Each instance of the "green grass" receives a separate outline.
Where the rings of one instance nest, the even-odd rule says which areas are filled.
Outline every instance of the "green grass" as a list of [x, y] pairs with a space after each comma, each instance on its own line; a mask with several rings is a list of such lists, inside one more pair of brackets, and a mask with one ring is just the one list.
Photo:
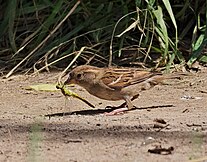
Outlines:
[[[207, 40], [207, 30], [206, 26], [207, 22], [207, 0], [193, 1], [181, 1], [177, 0], [173, 1], [165, 0], [160, 1], [152, 0], [145, 1], [137, 0], [133, 1], [131, 0], [125, 1], [121, 0], [111, 1], [81, 1], [73, 0], [69, 2], [65, 0], [55, 1], [44, 0], [40, 1], [12, 0], [14, 1], [4, 1], [1, 3], [0, 28], [0, 63], [1, 73], [5, 74], [7, 71], [7, 78], [15, 72], [26, 70], [32, 72], [39, 70], [49, 70], [52, 66], [65, 67], [72, 62], [78, 65], [87, 63], [99, 66], [117, 65], [122, 66], [137, 66], [141, 64], [146, 67], [155, 68], [164, 66], [167, 71], [175, 64], [179, 64], [185, 67], [190, 68], [195, 61], [207, 64], [206, 46]], [[84, 48], [74, 62], [73, 59]]]
[[41, 161], [40, 158], [40, 151], [41, 153], [40, 146], [40, 142], [42, 142], [43, 135], [42, 134], [42, 124], [38, 121], [37, 121], [31, 125], [30, 130], [29, 142], [28, 149], [29, 150], [28, 153], [28, 161], [32, 162], [36, 162]]

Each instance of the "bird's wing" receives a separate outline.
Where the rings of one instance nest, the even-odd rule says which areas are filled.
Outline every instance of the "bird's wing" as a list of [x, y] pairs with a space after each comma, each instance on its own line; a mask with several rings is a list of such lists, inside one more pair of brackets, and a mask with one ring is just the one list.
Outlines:
[[103, 84], [110, 88], [115, 89], [120, 89], [125, 87], [131, 85], [143, 82], [155, 75], [157, 75], [157, 74], [150, 72], [146, 71], [142, 71], [135, 69], [131, 68], [115, 69], [117, 68], [109, 68], [109, 69], [104, 72], [106, 73], [102, 76], [101, 80]]

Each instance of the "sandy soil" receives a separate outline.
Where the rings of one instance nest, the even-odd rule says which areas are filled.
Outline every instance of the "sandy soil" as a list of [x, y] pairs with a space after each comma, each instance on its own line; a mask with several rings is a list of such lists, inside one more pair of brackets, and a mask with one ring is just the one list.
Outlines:
[[[52, 83], [56, 82], [58, 73], [43, 73], [37, 76], [31, 77], [17, 75], [7, 80], [0, 78], [0, 161], [5, 162], [21, 161], [68, 162], [117, 162], [166, 161], [189, 161], [202, 158], [207, 162], [207, 68], [191, 76], [186, 77], [182, 80], [174, 80], [165, 85], [159, 85], [150, 90], [143, 92], [139, 98], [133, 102], [138, 108], [122, 115], [112, 116], [104, 116], [105, 107], [110, 105], [117, 106], [123, 102], [110, 102], [101, 100], [89, 95], [86, 91], [77, 86], [71, 89], [93, 103], [97, 107], [93, 109], [76, 99], [72, 99], [66, 102], [64, 96], [59, 92], [39, 92], [24, 90], [27, 85], [42, 83]], [[166, 123], [162, 124], [156, 119], [163, 119]], [[159, 146], [167, 150], [159, 152]], [[148, 152], [151, 151], [158, 151], [158, 154]], [[44, 116], [49, 114], [50, 117]]]

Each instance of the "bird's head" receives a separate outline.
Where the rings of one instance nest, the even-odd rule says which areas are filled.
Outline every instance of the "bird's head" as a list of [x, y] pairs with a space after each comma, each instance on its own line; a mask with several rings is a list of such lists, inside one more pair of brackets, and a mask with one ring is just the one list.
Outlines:
[[96, 72], [98, 68], [96, 67], [91, 66], [87, 65], [81, 65], [83, 66], [79, 66], [75, 68], [68, 74], [68, 78], [64, 83], [64, 85], [69, 84], [77, 84], [84, 87], [85, 86], [88, 84], [90, 84], [94, 80], [96, 76]]

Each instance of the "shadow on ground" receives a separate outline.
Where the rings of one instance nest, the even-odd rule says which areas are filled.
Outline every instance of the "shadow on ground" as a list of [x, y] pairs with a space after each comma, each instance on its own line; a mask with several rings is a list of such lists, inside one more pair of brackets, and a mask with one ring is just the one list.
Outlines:
[[[116, 107], [108, 107], [104, 109], [102, 109], [88, 110], [72, 111], [73, 112], [57, 113], [50, 114], [44, 115], [47, 117], [61, 116], [74, 115], [97, 115], [102, 114], [108, 112], [110, 112], [116, 109]], [[160, 105], [158, 106], [142, 107], [135, 107], [131, 110], [129, 111], [140, 110], [144, 110], [148, 109], [146, 110], [161, 108], [165, 108], [174, 107], [174, 105]]]

